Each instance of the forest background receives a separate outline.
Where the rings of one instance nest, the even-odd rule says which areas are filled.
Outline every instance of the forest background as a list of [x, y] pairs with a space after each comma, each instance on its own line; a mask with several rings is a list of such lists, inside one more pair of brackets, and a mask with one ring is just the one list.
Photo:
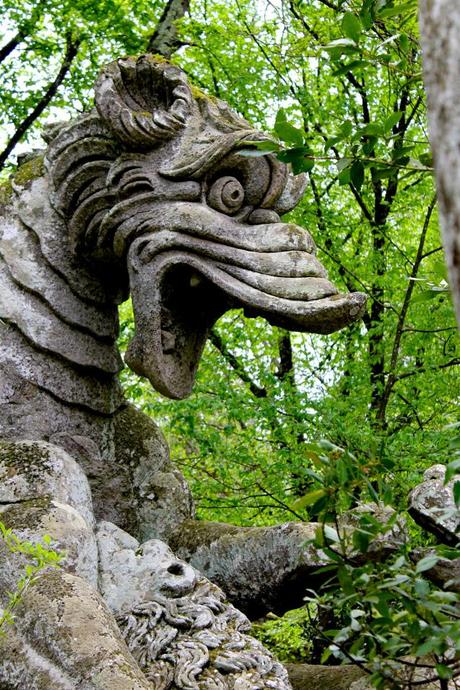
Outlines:
[[[157, 421], [169, 440], [172, 456], [191, 484], [200, 517], [246, 525], [266, 525], [288, 520], [317, 520], [334, 500], [336, 510], [347, 509], [361, 499], [383, 501], [402, 513], [406, 510], [408, 493], [431, 464], [451, 462], [458, 446], [459, 344], [439, 235], [432, 165], [428, 139], [415, 0], [275, 0], [201, 0], [139, 1], [115, 0], [2, 0], [2, 39], [0, 43], [0, 173], [5, 180], [16, 165], [17, 153], [41, 146], [40, 131], [45, 122], [69, 118], [92, 106], [92, 87], [101, 65], [119, 56], [149, 51], [164, 55], [182, 67], [196, 86], [226, 101], [254, 125], [273, 134], [273, 152], [310, 177], [305, 197], [290, 217], [312, 233], [329, 274], [340, 289], [367, 293], [368, 307], [362, 322], [331, 336], [293, 334], [237, 312], [227, 314], [215, 325], [205, 351], [192, 397], [182, 402], [169, 402], [157, 394], [145, 382], [126, 370], [122, 377], [127, 396]], [[285, 627], [267, 630], [286, 658], [306, 656], [305, 616], [295, 614], [289, 621], [289, 644]], [[121, 346], [125, 346], [133, 330], [131, 310], [128, 302], [121, 309]], [[411, 523], [412, 543], [425, 544], [426, 536]], [[360, 470], [350, 469], [349, 457]]]

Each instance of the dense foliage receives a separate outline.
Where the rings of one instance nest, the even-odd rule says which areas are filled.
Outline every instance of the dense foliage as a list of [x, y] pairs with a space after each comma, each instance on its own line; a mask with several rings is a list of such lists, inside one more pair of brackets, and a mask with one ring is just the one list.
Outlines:
[[368, 311], [362, 323], [331, 337], [292, 335], [236, 313], [225, 316], [213, 331], [193, 397], [185, 402], [172, 404], [151, 395], [142, 382], [130, 380], [130, 392], [167, 426], [175, 458], [192, 478], [202, 515], [235, 521], [256, 520], [263, 522], [295, 516], [306, 520], [308, 513], [297, 510], [298, 500], [308, 488], [309, 441], [325, 437], [356, 454], [391, 461], [392, 480], [401, 488], [399, 499], [403, 502], [409, 486], [419, 479], [421, 468], [448, 458], [449, 433], [444, 428], [454, 420], [458, 393], [458, 340], [449, 296], [446, 290], [444, 262], [438, 233], [432, 173], [426, 132], [425, 111], [414, 2], [344, 2], [339, 5], [319, 2], [268, 5], [265, 17], [240, 4], [196, 7], [182, 30], [193, 45], [177, 58], [201, 85], [216, 92], [266, 130], [274, 127], [274, 148], [299, 171], [308, 170], [310, 184], [302, 204], [290, 216], [312, 232], [335, 282], [344, 290], [361, 290], [368, 295]]
[[[126, 371], [123, 378], [129, 397], [161, 424], [171, 444], [173, 458], [190, 480], [201, 517], [243, 524], [266, 524], [288, 519], [320, 521], [331, 499], [329, 469], [318, 465], [318, 441], [325, 438], [340, 455], [326, 454], [338, 472], [344, 456], [365, 470], [350, 490], [346, 473], [336, 479], [341, 487], [334, 496], [349, 497], [334, 510], [347, 509], [369, 495], [404, 511], [409, 488], [420, 480], [422, 470], [434, 463], [448, 463], [452, 458], [459, 394], [459, 347], [438, 231], [431, 158], [428, 145], [415, 0], [285, 0], [262, 3], [251, 0], [197, 0], [178, 25], [182, 47], [173, 57], [197, 85], [226, 100], [254, 124], [274, 135], [270, 150], [310, 178], [305, 198], [289, 218], [310, 230], [318, 245], [321, 260], [340, 289], [366, 292], [369, 302], [363, 322], [332, 336], [291, 334], [235, 312], [225, 315], [215, 327], [206, 348], [193, 395], [181, 403], [163, 400], [143, 381]], [[53, 118], [88, 106], [89, 89], [99, 64], [118, 54], [145, 50], [160, 14], [161, 4], [79, 0], [72, 3], [6, 3], [4, 47], [0, 49], [1, 116], [10, 142], [18, 131], [35, 142], [37, 127], [50, 111], [31, 117], [60, 73], [64, 83], [50, 100]], [[396, 623], [397, 634], [386, 621], [388, 640], [405, 633], [421, 610], [415, 607], [402, 628], [400, 613], [414, 597], [441, 609], [441, 630], [432, 634], [438, 640], [452, 634], [442, 617], [453, 603], [432, 592], [408, 557], [409, 547], [380, 569], [357, 574], [345, 558], [341, 563], [344, 596], [359, 599], [359, 606], [340, 609], [343, 623], [334, 642], [357, 659], [372, 653], [376, 665], [385, 654], [417, 653], [428, 630], [411, 630], [413, 644], [389, 649], [362, 636], [362, 620], [374, 616], [373, 590], [401, 571], [398, 600], [380, 603], [381, 616]], [[292, 616], [287, 624], [296, 626], [291, 646], [284, 644], [286, 623], [278, 621], [259, 635], [274, 639], [285, 658], [306, 658], [310, 651], [304, 633], [317, 606], [329, 606], [327, 598]], [[121, 341], [124, 346], [133, 330], [129, 303], [121, 309]], [[345, 582], [354, 576], [367, 578], [368, 589], [349, 591]], [[441, 674], [446, 650], [440, 640]], [[266, 154], [254, 146], [245, 155]]]

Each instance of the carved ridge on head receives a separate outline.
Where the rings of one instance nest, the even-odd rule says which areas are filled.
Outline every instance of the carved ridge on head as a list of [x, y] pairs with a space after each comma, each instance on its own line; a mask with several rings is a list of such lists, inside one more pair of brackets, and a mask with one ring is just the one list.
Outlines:
[[184, 129], [190, 116], [193, 100], [190, 88], [182, 71], [168, 62], [160, 62], [151, 56], [144, 55], [138, 58], [124, 58], [112, 63], [103, 69], [95, 86], [96, 106], [101, 117], [110, 127], [117, 139], [131, 147], [138, 144], [144, 147], [154, 147], [163, 141], [174, 137]]

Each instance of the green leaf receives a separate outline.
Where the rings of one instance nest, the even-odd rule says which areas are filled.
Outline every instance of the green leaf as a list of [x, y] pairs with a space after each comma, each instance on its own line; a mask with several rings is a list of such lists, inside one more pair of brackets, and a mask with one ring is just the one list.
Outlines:
[[342, 65], [332, 72], [332, 76], [340, 76], [349, 72], [353, 72], [369, 66], [369, 62], [365, 60], [356, 59], [351, 61], [348, 63]]
[[244, 141], [244, 148], [238, 150], [238, 154], [247, 157], [259, 157], [271, 153], [279, 151], [280, 147], [278, 143], [272, 140], [264, 140], [260, 141]]
[[360, 129], [357, 134], [360, 136], [369, 136], [378, 137], [382, 135], [382, 128], [380, 124], [374, 123], [369, 123]]
[[440, 559], [439, 560], [439, 556], [432, 554], [434, 555], [429, 555], [423, 558], [417, 562], [416, 569], [417, 574], [424, 572], [430, 569], [436, 565]]
[[455, 503], [458, 509], [459, 506], [460, 508], [460, 481], [456, 481], [454, 484], [453, 489], [453, 494]]
[[435, 666], [436, 672], [437, 672], [440, 679], [444, 679], [447, 680], [453, 677], [454, 670], [450, 667], [444, 664], [436, 664]]
[[364, 180], [364, 167], [361, 161], [357, 160], [353, 162], [350, 171], [350, 180], [359, 192]]
[[428, 167], [433, 167], [433, 157], [430, 151], [422, 154], [418, 156], [418, 159], [423, 166]]
[[343, 137], [348, 137], [351, 135], [353, 128], [353, 123], [349, 120], [345, 120], [340, 127], [340, 132]]
[[359, 15], [364, 31], [370, 29], [373, 23], [372, 16], [370, 9], [363, 5], [363, 7], [360, 12]]
[[253, 157], [255, 158], [264, 156], [270, 153], [279, 151], [279, 147], [272, 147], [272, 148], [265, 150], [258, 149], [254, 148], [241, 149], [237, 151], [238, 155], [245, 157]]
[[326, 495], [326, 489], [317, 489], [310, 492], [295, 501], [292, 506], [294, 510], [299, 510], [312, 505], [318, 501], [321, 498]]
[[393, 128], [400, 120], [403, 114], [401, 111], [398, 111], [393, 113], [388, 117], [386, 119], [383, 125], [383, 129], [385, 133], [389, 133]]
[[456, 474], [460, 474], [460, 459], [456, 459], [451, 462], [447, 465], [444, 479], [444, 483], [445, 483], [449, 482], [452, 477]]
[[365, 553], [368, 551], [370, 540], [370, 535], [366, 532], [359, 530], [354, 530], [352, 537], [353, 546], [361, 552], [359, 553]]
[[340, 541], [339, 536], [336, 530], [332, 527], [328, 525], [324, 525], [324, 534], [326, 538], [328, 540], [336, 543]]
[[416, 11], [416, 7], [413, 0], [409, 0], [409, 1], [395, 7], [388, 8], [380, 10], [378, 14], [380, 18], [390, 18], [403, 13], [406, 17], [409, 12], [411, 13]]
[[350, 183], [351, 176], [351, 172], [349, 167], [344, 169], [339, 173], [338, 178], [339, 184], [342, 186], [346, 185]]
[[437, 289], [429, 289], [425, 290], [414, 298], [413, 297], [412, 304], [418, 304], [425, 303], [434, 299], [435, 298], [440, 296], [444, 291]]
[[280, 109], [277, 114], [274, 129], [275, 134], [283, 141], [286, 143], [291, 144], [297, 147], [301, 147], [304, 142], [304, 132], [297, 128], [287, 121], [286, 113], [284, 109]]
[[352, 39], [345, 38], [335, 40], [324, 46], [324, 49], [329, 52], [332, 59], [337, 61], [344, 54], [350, 54], [354, 53], [358, 50], [357, 45]]
[[341, 172], [346, 169], [349, 168], [352, 163], [352, 159], [348, 158], [342, 158], [336, 162], [336, 165], [339, 172]]
[[347, 37], [356, 43], [358, 42], [363, 28], [360, 19], [352, 12], [346, 12], [343, 17], [341, 25], [344, 33]]

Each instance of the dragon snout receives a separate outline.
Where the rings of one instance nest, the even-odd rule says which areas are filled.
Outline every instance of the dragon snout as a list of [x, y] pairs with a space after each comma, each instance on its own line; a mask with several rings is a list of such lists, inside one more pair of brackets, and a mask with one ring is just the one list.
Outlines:
[[225, 311], [232, 308], [244, 308], [247, 314], [264, 317], [271, 323], [292, 330], [322, 333], [330, 333], [359, 319], [365, 307], [365, 296], [358, 293], [341, 295], [328, 278], [325, 269], [315, 255], [315, 246], [310, 234], [298, 226], [279, 222], [253, 225], [243, 224], [194, 204], [177, 204], [174, 212], [170, 206], [160, 225], [132, 242], [128, 257], [130, 280], [136, 324], [136, 334], [128, 349], [126, 361], [134, 371], [149, 378], [155, 388], [168, 397], [182, 399], [191, 392], [199, 360], [210, 328]]

